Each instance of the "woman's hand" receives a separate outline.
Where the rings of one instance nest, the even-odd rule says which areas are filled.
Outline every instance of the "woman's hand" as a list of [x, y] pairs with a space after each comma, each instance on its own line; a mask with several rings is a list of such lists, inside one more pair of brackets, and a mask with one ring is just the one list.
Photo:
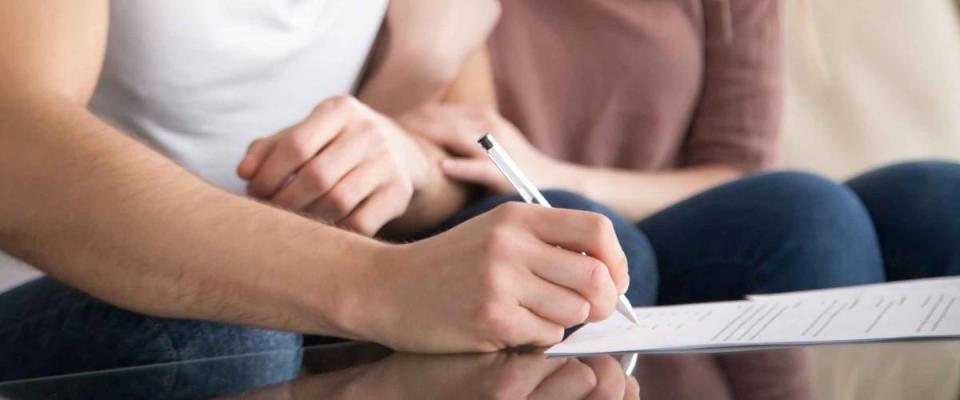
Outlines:
[[599, 214], [575, 210], [555, 209], [511, 201], [441, 234], [417, 242], [400, 245], [387, 245], [371, 254], [370, 262], [352, 271], [357, 276], [344, 284], [350, 294], [343, 301], [344, 309], [352, 310], [345, 319], [348, 332], [356, 332], [355, 337], [384, 344], [396, 350], [418, 352], [461, 352], [492, 351], [523, 345], [549, 346], [560, 341], [565, 328], [585, 322], [605, 319], [614, 310], [617, 296], [626, 290], [628, 283], [626, 258], [609, 219]]
[[511, 193], [515, 190], [496, 168], [477, 141], [484, 133], [491, 133], [496, 139], [517, 162], [521, 168], [538, 187], [547, 188], [564, 188], [562, 179], [570, 174], [565, 172], [574, 168], [570, 165], [556, 160], [540, 152], [522, 135], [516, 127], [490, 108], [453, 105], [430, 105], [413, 112], [408, 113], [399, 118], [398, 122], [411, 132], [423, 136], [454, 155], [442, 161], [441, 166], [444, 173], [450, 178], [469, 183], [482, 185], [492, 192], [498, 194]]
[[371, 236], [385, 224], [405, 212], [416, 189], [421, 187], [429, 165], [420, 146], [395, 123], [351, 97], [343, 96], [329, 99], [319, 104], [305, 120], [272, 136], [255, 140], [237, 169], [238, 175], [248, 181], [247, 190], [250, 195], [294, 211], [306, 213], [312, 217]]

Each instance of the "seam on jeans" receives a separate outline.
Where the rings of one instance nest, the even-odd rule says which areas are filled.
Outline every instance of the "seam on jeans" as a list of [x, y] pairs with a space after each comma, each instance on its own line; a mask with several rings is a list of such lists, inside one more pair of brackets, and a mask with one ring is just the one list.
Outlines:
[[[167, 353], [172, 355], [171, 360], [169, 361], [155, 363], [151, 363], [146, 365], [156, 365], [166, 363], [175, 363], [183, 361], [180, 352], [176, 346], [173, 339], [169, 333], [169, 323], [155, 320], [145, 316], [147, 322], [159, 328], [160, 333], [158, 336], [158, 340], [165, 340], [168, 349]], [[174, 373], [173, 372], [169, 388], [176, 388], [179, 380], [179, 373]]]
[[173, 360], [178, 362], [182, 361], [182, 356], [172, 337], [169, 333], [169, 323], [161, 323], [155, 320], [148, 319], [149, 322], [161, 327], [161, 336], [165, 339], [170, 350], [169, 352], [173, 354]]

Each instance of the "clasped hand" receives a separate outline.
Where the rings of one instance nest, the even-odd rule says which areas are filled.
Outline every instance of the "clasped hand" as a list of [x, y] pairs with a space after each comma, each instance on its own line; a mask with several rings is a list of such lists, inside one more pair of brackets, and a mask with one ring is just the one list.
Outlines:
[[547, 156], [531, 144], [514, 125], [505, 119], [495, 110], [488, 108], [462, 105], [430, 104], [405, 114], [397, 121], [409, 131], [425, 138], [452, 154], [440, 164], [444, 173], [449, 178], [466, 183], [480, 185], [496, 195], [515, 192], [513, 188], [492, 163], [488, 160], [484, 150], [476, 143], [482, 132], [491, 132], [535, 183], [542, 188], [563, 188], [561, 179], [570, 178], [565, 169], [570, 169], [569, 165]]
[[249, 195], [326, 222], [371, 236], [389, 221], [400, 216], [406, 211], [416, 188], [422, 185], [428, 164], [421, 147], [397, 125], [352, 97], [340, 96], [321, 102], [305, 120], [274, 135], [254, 140], [237, 169], [238, 175], [248, 181], [247, 190]]

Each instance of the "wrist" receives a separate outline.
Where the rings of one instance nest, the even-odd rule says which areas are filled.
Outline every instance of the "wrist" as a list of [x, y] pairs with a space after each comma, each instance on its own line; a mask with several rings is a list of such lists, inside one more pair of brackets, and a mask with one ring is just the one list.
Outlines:
[[411, 165], [411, 179], [415, 193], [427, 190], [433, 183], [436, 178], [435, 176], [438, 172], [438, 168], [431, 168], [431, 166], [437, 163], [444, 154], [424, 138], [416, 135], [411, 135], [410, 138], [414, 145], [412, 151], [416, 151], [416, 156]]
[[382, 286], [384, 273], [389, 270], [391, 261], [399, 259], [396, 253], [400, 245], [371, 240], [369, 244], [358, 250], [356, 254], [357, 260], [344, 283], [342, 291], [335, 307], [340, 327], [350, 338], [381, 343], [386, 339], [383, 334], [386, 320], [391, 314], [388, 301], [384, 301], [386, 288]]
[[584, 175], [583, 168], [575, 164], [550, 158], [546, 170], [549, 175], [547, 181], [543, 184], [545, 188], [551, 188], [580, 193], [586, 196], [587, 188], [589, 181]]
[[313, 303], [320, 305], [314, 314], [321, 316], [321, 324], [326, 326], [322, 333], [331, 333], [336, 336], [359, 340], [374, 340], [370, 333], [371, 312], [376, 311], [371, 304], [374, 299], [371, 295], [376, 288], [373, 277], [383, 253], [389, 244], [356, 235], [350, 235], [358, 239], [339, 245], [341, 256], [338, 262], [332, 262], [333, 272], [319, 279], [329, 281], [318, 284], [328, 289], [326, 294], [318, 290], [316, 295], [324, 297]]

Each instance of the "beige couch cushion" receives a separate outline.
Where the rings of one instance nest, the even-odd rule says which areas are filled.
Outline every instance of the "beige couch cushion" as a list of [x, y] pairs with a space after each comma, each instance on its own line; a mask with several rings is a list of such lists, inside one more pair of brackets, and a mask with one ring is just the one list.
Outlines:
[[960, 158], [960, 35], [954, 5], [951, 0], [904, 1], [900, 0], [810, 0], [815, 25], [829, 76], [824, 78], [818, 71], [813, 54], [803, 40], [798, 16], [799, 0], [788, 0], [786, 37], [787, 91], [781, 157], [782, 165], [816, 171], [839, 179], [892, 160], [925, 157]]

